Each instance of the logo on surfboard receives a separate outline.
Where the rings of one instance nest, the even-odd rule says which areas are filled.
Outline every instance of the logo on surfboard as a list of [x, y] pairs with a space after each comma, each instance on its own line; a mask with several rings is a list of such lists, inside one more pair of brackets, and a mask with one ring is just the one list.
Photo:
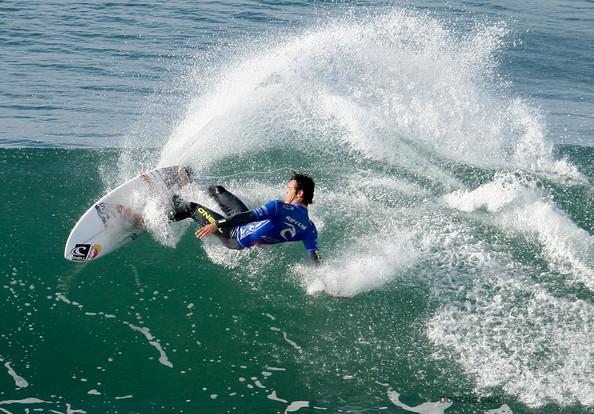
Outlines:
[[108, 223], [106, 222], [111, 218], [111, 214], [104, 202], [97, 204], [94, 206], [100, 219], [101, 219], [104, 225]]
[[84, 261], [88, 259], [94, 259], [101, 251], [101, 245], [99, 244], [89, 245], [91, 244], [76, 244], [74, 248], [71, 251], [72, 256], [72, 260], [77, 261]]

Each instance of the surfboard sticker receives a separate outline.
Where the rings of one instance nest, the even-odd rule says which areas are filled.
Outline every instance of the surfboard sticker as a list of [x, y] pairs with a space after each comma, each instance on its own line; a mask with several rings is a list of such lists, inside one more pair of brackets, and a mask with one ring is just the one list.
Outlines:
[[95, 205], [95, 208], [99, 217], [103, 222], [105, 224], [107, 224], [107, 220], [111, 219], [111, 213], [104, 202]]
[[72, 260], [75, 261], [85, 261], [91, 248], [91, 244], [76, 244], [74, 248], [71, 250]]

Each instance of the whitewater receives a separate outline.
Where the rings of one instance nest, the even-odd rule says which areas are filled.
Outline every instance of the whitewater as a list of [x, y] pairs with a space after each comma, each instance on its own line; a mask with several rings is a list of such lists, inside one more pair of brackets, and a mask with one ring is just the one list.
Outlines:
[[[154, 92], [119, 139], [116, 150], [59, 149], [54, 153], [3, 154], [6, 179], [19, 202], [9, 202], [7, 218], [20, 217], [22, 229], [5, 225], [4, 252], [18, 245], [22, 254], [6, 257], [5, 310], [16, 321], [4, 330], [0, 358], [11, 386], [2, 394], [0, 404], [65, 404], [114, 412], [208, 410], [218, 412], [394, 409], [424, 413], [463, 412], [583, 412], [594, 405], [594, 266], [592, 149], [586, 145], [559, 146], [559, 114], [554, 117], [509, 74], [509, 51], [521, 47], [525, 34], [516, 32], [514, 19], [482, 19], [445, 11], [383, 5], [333, 13], [321, 7], [307, 23], [269, 28], [256, 12], [254, 33], [217, 42], [205, 42], [184, 60], [184, 70], [172, 70], [172, 88]], [[104, 192], [148, 169], [181, 164], [190, 166], [196, 174], [210, 177], [184, 189], [182, 196], [216, 209], [203, 190], [206, 184], [222, 184], [252, 208], [282, 197], [291, 170], [305, 171], [316, 179], [316, 194], [308, 213], [318, 228], [323, 267], [310, 268], [301, 244], [236, 251], [225, 250], [213, 237], [202, 244], [193, 238], [193, 222], [168, 223], [154, 202], [144, 211], [150, 237], [139, 238], [93, 267], [70, 268], [37, 245], [58, 246], [77, 216]], [[57, 209], [42, 223], [20, 211], [30, 198], [52, 200]], [[41, 369], [37, 349], [51, 350], [56, 343], [69, 352], [55, 352], [64, 368]], [[54, 372], [63, 384], [76, 383], [76, 393], [69, 394], [41, 378]], [[478, 394], [497, 403], [477, 406], [458, 401]], [[46, 225], [49, 229], [43, 243], [19, 235], [36, 234]], [[69, 359], [67, 353], [82, 355], [89, 348], [95, 355]], [[41, 177], [16, 172], [46, 170]], [[28, 254], [42, 251], [39, 264]]]

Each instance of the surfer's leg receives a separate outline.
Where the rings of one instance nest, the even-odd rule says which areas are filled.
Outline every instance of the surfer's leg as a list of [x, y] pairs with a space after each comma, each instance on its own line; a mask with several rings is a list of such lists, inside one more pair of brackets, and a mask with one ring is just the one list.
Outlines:
[[187, 203], [190, 207], [190, 213], [189, 217], [193, 218], [195, 221], [199, 222], [203, 226], [224, 218], [222, 215], [209, 209], [210, 208], [205, 207], [200, 204], [192, 202]]
[[[203, 226], [210, 223], [214, 223], [215, 221], [223, 218], [221, 215], [197, 203], [190, 203], [193, 207], [192, 218], [203, 225]], [[214, 233], [222, 242], [227, 248], [239, 250], [243, 248], [236, 240], [236, 227], [227, 227], [225, 228], [220, 228]]]
[[222, 210], [226, 216], [231, 216], [238, 213], [245, 212], [249, 211], [249, 208], [238, 198], [233, 194], [221, 186], [210, 186], [208, 189], [208, 193], [216, 202]]
[[[190, 217], [199, 223], [203, 226], [214, 222], [224, 217], [222, 215], [209, 209], [197, 203], [191, 202], [185, 202], [178, 197], [174, 197], [175, 210], [171, 211], [170, 218], [176, 222]], [[218, 229], [214, 234], [221, 240], [226, 247], [238, 250], [244, 248], [236, 241], [236, 227], [228, 227], [226, 228]]]

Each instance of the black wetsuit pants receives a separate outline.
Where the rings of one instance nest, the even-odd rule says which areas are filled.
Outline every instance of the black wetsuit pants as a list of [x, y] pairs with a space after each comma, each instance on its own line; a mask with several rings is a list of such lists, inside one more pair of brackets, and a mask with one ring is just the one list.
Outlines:
[[[209, 186], [208, 193], [222, 210], [226, 217], [249, 211], [249, 209], [241, 200], [221, 186]], [[208, 224], [224, 218], [222, 215], [207, 208], [197, 203], [190, 202], [186, 217], [191, 217], [202, 225]], [[227, 227], [218, 229], [214, 234], [218, 236], [225, 246], [231, 249], [242, 249], [243, 247], [237, 241], [236, 236], [238, 227]]]

